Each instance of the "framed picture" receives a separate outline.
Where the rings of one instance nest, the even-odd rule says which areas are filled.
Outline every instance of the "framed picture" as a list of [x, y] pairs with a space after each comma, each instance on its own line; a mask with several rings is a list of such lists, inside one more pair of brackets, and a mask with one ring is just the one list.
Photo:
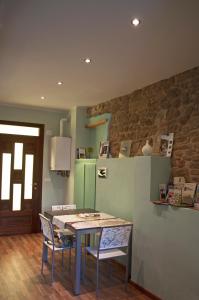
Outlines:
[[86, 152], [85, 148], [77, 148], [77, 158], [80, 159], [85, 159], [86, 157]]
[[197, 184], [195, 183], [186, 183], [185, 182], [184, 187], [182, 191], [182, 204], [184, 204], [192, 206], [194, 205], [195, 196]]
[[129, 157], [130, 156], [130, 152], [132, 141], [133, 140], [125, 140], [127, 141], [122, 141], [120, 147], [119, 158]]
[[170, 133], [167, 135], [161, 135], [160, 138], [160, 153], [162, 156], [171, 157], [173, 145], [174, 133]]
[[97, 173], [99, 178], [107, 178], [107, 168], [105, 167], [100, 167], [102, 168], [98, 168]]
[[109, 154], [109, 141], [103, 141], [105, 142], [100, 142], [99, 158], [108, 158]]
[[162, 202], [167, 202], [167, 198], [166, 200], [167, 196], [167, 184], [159, 184], [159, 200]]

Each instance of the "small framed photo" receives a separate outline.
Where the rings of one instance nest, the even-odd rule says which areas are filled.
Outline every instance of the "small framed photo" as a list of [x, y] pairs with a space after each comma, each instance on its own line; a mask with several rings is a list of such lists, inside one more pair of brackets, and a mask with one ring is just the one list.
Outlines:
[[162, 156], [171, 157], [173, 145], [174, 135], [174, 133], [170, 133], [167, 135], [161, 135], [160, 138], [160, 153]]
[[100, 142], [99, 158], [108, 158], [109, 154], [109, 141], [103, 141], [105, 142]]
[[86, 149], [84, 148], [77, 148], [77, 158], [80, 159], [85, 159], [86, 157]]
[[130, 156], [130, 152], [131, 148], [132, 140], [127, 140], [125, 141], [121, 141], [120, 147], [119, 158], [129, 157]]
[[105, 167], [100, 167], [102, 168], [98, 168], [97, 173], [99, 178], [107, 178], [107, 168]]
[[159, 184], [159, 200], [162, 202], [167, 202], [166, 197], [167, 199], [167, 184]]

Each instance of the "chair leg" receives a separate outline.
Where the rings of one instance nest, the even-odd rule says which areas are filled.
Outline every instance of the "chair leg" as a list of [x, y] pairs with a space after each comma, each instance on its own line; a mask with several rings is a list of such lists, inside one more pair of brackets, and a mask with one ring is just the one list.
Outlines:
[[62, 267], [64, 267], [64, 250], [62, 250]]
[[109, 277], [112, 278], [112, 262], [110, 258], [108, 265], [109, 269]]
[[126, 263], [125, 278], [125, 291], [127, 291], [128, 278], [129, 272], [129, 256], [127, 253], [126, 259]]
[[43, 271], [44, 257], [44, 245], [43, 243], [42, 249], [42, 253], [41, 266], [41, 273], [43, 276]]
[[51, 277], [51, 281], [53, 284], [54, 278], [54, 251], [52, 251], [52, 264]]
[[98, 297], [99, 293], [99, 261], [97, 258], [96, 262], [97, 266], [96, 271], [96, 294]]
[[69, 270], [71, 270], [71, 246], [69, 249]]

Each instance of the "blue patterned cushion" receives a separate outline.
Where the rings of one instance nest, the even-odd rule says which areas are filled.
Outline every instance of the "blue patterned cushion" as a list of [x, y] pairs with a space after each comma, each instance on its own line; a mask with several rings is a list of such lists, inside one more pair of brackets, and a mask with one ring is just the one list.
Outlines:
[[126, 247], [128, 246], [129, 238], [131, 230], [131, 226], [120, 226], [116, 227], [111, 227], [103, 228], [102, 231], [100, 243], [100, 247], [99, 248], [100, 250], [113, 248]]

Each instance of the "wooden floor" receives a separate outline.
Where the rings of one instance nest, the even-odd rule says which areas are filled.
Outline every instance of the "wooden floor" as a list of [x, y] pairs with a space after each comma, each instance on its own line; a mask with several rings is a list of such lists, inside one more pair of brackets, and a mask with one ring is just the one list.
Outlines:
[[[68, 258], [68, 252], [65, 256], [65, 265], [62, 269], [61, 262], [61, 257], [60, 253], [56, 253], [55, 268], [55, 280], [53, 284], [50, 283], [50, 258], [49, 261], [49, 265], [45, 266], [44, 271], [44, 276], [41, 275], [40, 270], [42, 239], [41, 234], [29, 234], [25, 235], [21, 235], [5, 237], [0, 237], [0, 300], [25, 300], [34, 299], [32, 300], [49, 299], [55, 300], [66, 299], [72, 300], [76, 299], [89, 300], [96, 299], [95, 286], [95, 261], [90, 257], [87, 258], [87, 266], [85, 282], [81, 286], [81, 295], [77, 296], [74, 296], [73, 291], [73, 278], [72, 273], [69, 269]], [[109, 264], [106, 262], [102, 262], [100, 270], [100, 292], [98, 297], [99, 299], [114, 300], [119, 299], [150, 300], [150, 298], [129, 284], [126, 292], [125, 293], [123, 280], [124, 275], [121, 269], [118, 265], [114, 265], [111, 278], [110, 279]], [[74, 264], [74, 259], [72, 256], [72, 267]]]

